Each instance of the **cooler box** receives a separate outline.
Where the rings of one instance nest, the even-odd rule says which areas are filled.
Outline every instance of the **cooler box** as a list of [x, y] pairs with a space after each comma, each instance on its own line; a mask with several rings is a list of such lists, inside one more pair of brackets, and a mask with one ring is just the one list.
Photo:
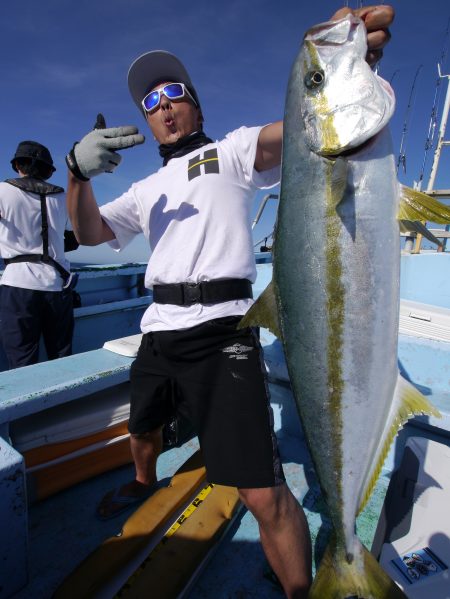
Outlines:
[[392, 476], [375, 536], [372, 551], [390, 577], [398, 583], [409, 599], [450, 599], [450, 520], [449, 516], [450, 504], [450, 447], [421, 437], [411, 437], [407, 442], [400, 467]]

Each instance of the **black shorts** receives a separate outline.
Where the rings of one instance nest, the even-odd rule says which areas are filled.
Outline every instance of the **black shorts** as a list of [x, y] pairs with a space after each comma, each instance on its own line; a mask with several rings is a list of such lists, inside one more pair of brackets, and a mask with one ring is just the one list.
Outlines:
[[150, 432], [163, 425], [170, 418], [174, 408], [192, 423], [198, 435], [209, 482], [243, 488], [271, 487], [283, 483], [284, 478], [273, 428], [273, 418], [262, 351], [257, 334], [254, 329], [235, 330], [241, 317], [227, 317], [209, 321], [185, 330], [153, 332], [144, 335], [138, 354], [131, 368], [131, 406], [129, 429], [134, 434]]

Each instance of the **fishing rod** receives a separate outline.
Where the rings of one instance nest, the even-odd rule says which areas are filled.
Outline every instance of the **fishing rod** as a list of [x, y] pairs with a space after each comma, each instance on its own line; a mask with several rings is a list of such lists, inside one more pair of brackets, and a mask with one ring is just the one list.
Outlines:
[[[362, 8], [363, 4], [363, 0], [357, 0], [355, 8], [357, 9]], [[345, 5], [348, 9], [349, 7], [349, 0], [346, 0]], [[383, 4], [384, 0], [380, 3]]]
[[[440, 59], [437, 66], [438, 74], [435, 93], [435, 102], [433, 106], [430, 125], [432, 121], [432, 129], [431, 144], [426, 144], [425, 149], [424, 162], [423, 160], [421, 175], [416, 187], [420, 190], [424, 174], [425, 163], [428, 151], [433, 145], [434, 138], [437, 127], [437, 116], [440, 92], [440, 86], [443, 79], [447, 79], [447, 90], [439, 129], [438, 138], [433, 161], [426, 190], [427, 194], [432, 192], [437, 172], [441, 151], [443, 146], [449, 143], [444, 141], [444, 136], [450, 105], [450, 75], [442, 75], [442, 69], [445, 64], [446, 57], [448, 50], [448, 40], [450, 21], [449, 17], [444, 38], [444, 43]], [[413, 252], [419, 254], [422, 240], [422, 235], [418, 234]], [[438, 249], [438, 251], [445, 251], [447, 238]], [[429, 130], [429, 139], [430, 137], [430, 128]], [[445, 229], [448, 230], [448, 224]]]
[[[417, 69], [415, 74], [411, 88], [407, 107], [405, 115], [398, 158], [397, 163], [397, 174], [401, 163], [403, 168], [403, 172], [406, 173], [406, 141], [408, 132], [409, 122], [411, 114], [415, 99], [415, 95], [414, 95], [416, 84], [418, 76], [423, 66], [421, 63]], [[396, 71], [390, 80], [392, 81], [397, 71]]]
[[438, 76], [436, 81], [434, 98], [433, 103], [425, 146], [423, 159], [420, 173], [416, 188], [420, 190], [424, 176], [425, 168], [428, 156], [429, 150], [433, 147], [435, 135], [437, 127], [437, 119], [439, 103], [440, 103], [442, 77], [440, 75], [441, 68], [443, 68], [445, 63], [448, 51], [448, 42], [450, 21], [450, 17], [447, 22], [447, 27], [444, 36], [444, 40], [438, 65]]
[[389, 84], [392, 86], [393, 81], [395, 77], [399, 71], [399, 69], [396, 69], [392, 75], [389, 81]]

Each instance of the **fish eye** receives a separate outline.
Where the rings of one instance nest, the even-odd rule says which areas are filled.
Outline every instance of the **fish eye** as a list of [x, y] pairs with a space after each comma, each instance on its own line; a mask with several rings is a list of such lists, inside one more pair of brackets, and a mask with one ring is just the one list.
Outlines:
[[305, 75], [304, 82], [308, 89], [316, 89], [322, 85], [325, 79], [323, 70], [314, 70], [309, 72]]

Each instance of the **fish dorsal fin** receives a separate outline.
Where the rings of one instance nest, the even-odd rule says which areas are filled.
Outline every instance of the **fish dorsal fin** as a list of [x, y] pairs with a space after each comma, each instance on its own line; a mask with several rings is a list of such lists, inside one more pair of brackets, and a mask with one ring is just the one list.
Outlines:
[[400, 202], [398, 216], [398, 220], [421, 221], [429, 221], [440, 224], [450, 224], [450, 207], [443, 204], [427, 194], [400, 184]]
[[268, 329], [281, 340], [281, 331], [278, 318], [278, 313], [273, 281], [271, 282], [248, 311], [239, 323], [238, 328], [242, 328], [252, 326], [261, 326]]
[[415, 415], [426, 415], [430, 416], [441, 417], [439, 412], [413, 385], [398, 374], [392, 405], [383, 434], [381, 437], [378, 449], [362, 495], [358, 513], [362, 511], [371, 495], [379, 476], [384, 462], [390, 449], [392, 443], [398, 431], [409, 419]]

